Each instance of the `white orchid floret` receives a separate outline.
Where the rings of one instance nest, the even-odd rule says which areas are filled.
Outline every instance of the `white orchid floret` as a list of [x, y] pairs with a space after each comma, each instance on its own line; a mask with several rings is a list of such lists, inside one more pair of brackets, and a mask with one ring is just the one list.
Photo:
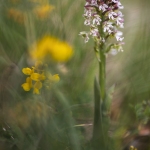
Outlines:
[[97, 6], [98, 4], [97, 5], [97, 0], [89, 0], [91, 1], [87, 1], [85, 5], [86, 6]]
[[119, 9], [123, 9], [125, 7], [120, 3], [122, 2], [118, 2], [117, 5]]
[[121, 11], [118, 11], [117, 14], [118, 17], [123, 17], [124, 16]]
[[91, 4], [96, 6], [97, 4], [97, 0], [91, 0]]
[[114, 26], [112, 24], [114, 23], [110, 22], [105, 22], [104, 26], [103, 27], [103, 31], [109, 33], [107, 34], [111, 34], [113, 31]]
[[105, 12], [108, 8], [109, 7], [105, 4], [103, 4], [99, 6], [99, 10], [102, 10], [100, 11]]
[[85, 19], [84, 24], [84, 25], [88, 25], [87, 26], [91, 24], [92, 15], [92, 11], [90, 10], [86, 10], [85, 8], [84, 14], [85, 15], [83, 15]]
[[84, 22], [84, 26], [85, 25], [89, 26], [91, 24], [91, 20], [90, 19], [86, 19]]
[[124, 23], [123, 16], [122, 12], [118, 11], [117, 14], [116, 22], [117, 26], [121, 27], [119, 28], [124, 28]]
[[117, 3], [118, 3], [118, 0], [112, 0], [112, 2]]
[[115, 44], [111, 47], [110, 52], [112, 55], [115, 55], [119, 52], [123, 52], [123, 50], [122, 45], [125, 43], [118, 43], [116, 44]]
[[124, 28], [124, 22], [122, 13], [119, 11], [115, 12], [112, 11], [108, 12], [107, 16], [108, 14], [108, 20], [109, 18], [112, 22], [113, 21], [115, 27], [117, 24], [118, 27], [123, 28]]
[[116, 16], [117, 18], [117, 13], [112, 11], [111, 10], [108, 14], [108, 18], [114, 20], [115, 20]]
[[110, 52], [112, 55], [116, 55], [118, 53], [117, 49], [113, 48], [110, 50]]
[[120, 31], [117, 31], [115, 34], [116, 39], [117, 41], [121, 41], [125, 38], [124, 37], [120, 37], [124, 34]]
[[124, 8], [120, 1], [118, 0], [112, 0], [112, 2], [117, 4], [117, 6], [119, 9], [123, 9]]
[[92, 16], [92, 10], [91, 9], [87, 10], [85, 8], [84, 13], [84, 17], [88, 17], [88, 18]]
[[90, 5], [90, 3], [88, 2], [86, 2], [85, 5], [86, 6]]
[[84, 39], [84, 40], [86, 44], [89, 40], [89, 33], [85, 31], [83, 31], [78, 34], [81, 35]]
[[89, 40], [89, 37], [87, 35], [85, 38], [85, 42], [86, 44]]
[[99, 33], [99, 30], [97, 28], [93, 28], [92, 30], [91, 28], [90, 35], [92, 35], [93, 37], [97, 37]]
[[119, 28], [124, 28], [124, 26], [123, 19], [119, 17], [116, 19], [116, 22], [117, 26], [121, 27]]
[[94, 24], [99, 25], [100, 25], [101, 20], [100, 16], [96, 14], [96, 15], [93, 16], [93, 24], [96, 25]]

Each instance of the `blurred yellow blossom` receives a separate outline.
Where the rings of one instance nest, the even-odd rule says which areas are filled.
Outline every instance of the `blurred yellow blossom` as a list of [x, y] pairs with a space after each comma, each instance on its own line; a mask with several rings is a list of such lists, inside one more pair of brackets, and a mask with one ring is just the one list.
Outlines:
[[47, 17], [49, 15], [47, 14], [51, 14], [50, 13], [54, 8], [54, 6], [47, 4], [44, 5], [35, 7], [33, 10], [33, 11], [38, 18], [43, 19]]
[[60, 78], [58, 74], [53, 75], [49, 73], [48, 72], [47, 77], [48, 79], [46, 83], [46, 88], [49, 89], [51, 88], [53, 84], [59, 82]]
[[66, 42], [61, 41], [58, 39], [50, 36], [46, 36], [44, 37], [32, 46], [29, 52], [30, 52], [31, 57], [36, 60], [41, 60], [43, 61], [45, 59], [51, 59], [57, 62], [65, 62], [69, 60], [73, 54], [73, 50], [71, 46]]
[[26, 82], [22, 84], [22, 88], [26, 91], [30, 91], [33, 87], [33, 93], [36, 94], [40, 94], [40, 89], [42, 88], [44, 80], [46, 83], [46, 87], [50, 87], [48, 86], [54, 83], [57, 83], [60, 79], [58, 74], [52, 75], [48, 72], [47, 73], [45, 69], [44, 71], [44, 66], [42, 62], [40, 61], [39, 61], [35, 63], [35, 67], [30, 68], [26, 67], [28, 68], [23, 68], [22, 71], [25, 75], [28, 75], [27, 79], [26, 77]]
[[32, 84], [32, 80], [29, 76], [28, 78], [27, 76], [26, 81], [23, 85], [22, 83], [22, 86], [25, 91], [30, 91], [30, 89], [31, 89], [33, 85]]
[[[14, 7], [7, 8], [7, 11], [8, 17], [12, 18], [13, 20], [21, 24], [22, 24], [26, 21], [25, 18], [26, 20], [26, 15], [30, 13], [31, 15], [32, 13], [34, 17], [35, 16], [40, 19], [44, 19], [49, 16], [49, 15], [54, 8], [54, 6], [49, 4], [49, 2], [47, 1], [35, 0], [31, 0], [27, 2], [26, 0], [26, 2], [22, 0], [11, 0], [10, 2], [12, 3]], [[22, 10], [20, 6], [24, 7], [24, 5], [28, 5], [27, 4], [32, 7], [29, 8], [29, 7], [26, 9]]]
[[45, 76], [43, 72], [42, 74], [36, 73], [32, 73], [31, 75], [31, 79], [35, 81], [45, 80]]
[[8, 15], [11, 19], [12, 18], [17, 22], [22, 24], [23, 23], [24, 23], [25, 18], [24, 13], [19, 10], [20, 9], [11, 8], [9, 9], [8, 10]]
[[60, 79], [58, 74], [53, 75], [49, 74], [48, 78], [50, 82], [55, 82], [53, 83], [59, 82]]
[[36, 94], [40, 94], [39, 89], [43, 88], [42, 87], [42, 83], [39, 81], [38, 81], [34, 84], [34, 88], [33, 93]]
[[27, 68], [23, 68], [22, 71], [25, 75], [31, 75], [33, 73], [33, 69]]

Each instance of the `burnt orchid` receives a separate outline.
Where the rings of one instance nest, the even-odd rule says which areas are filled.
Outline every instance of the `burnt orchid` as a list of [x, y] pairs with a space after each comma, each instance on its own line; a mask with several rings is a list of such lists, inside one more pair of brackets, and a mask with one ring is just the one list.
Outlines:
[[[91, 36], [93, 39], [95, 44], [94, 48], [99, 65], [99, 73], [98, 80], [95, 79], [94, 86], [94, 111], [93, 132], [93, 136], [92, 141], [93, 149], [91, 150], [96, 150], [100, 148], [104, 150], [113, 150], [112, 146], [109, 146], [108, 142], [112, 142], [108, 134], [109, 127], [110, 123], [109, 118], [110, 107], [112, 98], [110, 95], [111, 95], [114, 89], [114, 86], [110, 87], [111, 88], [106, 88], [106, 55], [110, 51], [112, 55], [116, 55], [119, 51], [123, 51], [122, 47], [123, 43], [123, 38], [124, 40], [123, 33], [118, 29], [120, 28], [124, 28], [124, 21], [122, 12], [119, 10], [124, 8], [121, 3], [120, 0], [86, 0], [86, 2], [84, 8], [84, 19], [85, 17], [84, 25], [88, 26], [91, 29], [88, 31], [83, 31], [78, 35], [80, 35], [84, 38], [85, 42], [88, 42]], [[109, 40], [113, 38], [114, 40]]]
[[122, 28], [124, 28], [124, 21], [122, 12], [119, 10], [124, 8], [121, 3], [120, 0], [86, 0], [86, 2], [84, 8], [84, 13], [83, 17], [85, 18], [84, 25], [91, 27], [89, 31], [84, 31], [79, 34], [80, 35], [84, 38], [86, 44], [89, 40], [91, 36], [94, 40], [96, 42], [99, 44], [106, 43], [108, 39], [112, 38], [112, 37], [116, 38], [116, 41], [113, 46], [113, 44], [111, 44], [111, 48], [110, 46], [109, 51], [111, 51], [116, 48], [116, 45], [118, 45], [116, 51], [123, 51], [122, 46], [124, 37], [122, 32], [117, 29]]

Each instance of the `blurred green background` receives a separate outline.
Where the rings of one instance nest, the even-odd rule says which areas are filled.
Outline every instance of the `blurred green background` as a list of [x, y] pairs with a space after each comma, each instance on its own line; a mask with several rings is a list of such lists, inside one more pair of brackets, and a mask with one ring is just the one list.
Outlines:
[[[82, 38], [78, 35], [80, 31], [88, 30], [84, 25], [84, 20], [83, 16], [85, 0], [45, 0], [41, 1], [19, 0], [1, 0], [0, 3], [0, 88], [0, 105], [1, 109], [0, 118], [0, 150], [26, 150], [46, 150], [50, 149], [55, 150], [59, 149], [66, 150], [85, 150], [89, 149], [88, 141], [90, 141], [92, 134], [93, 108], [93, 85], [94, 77], [98, 75], [98, 65], [93, 48], [93, 42], [91, 39], [86, 45]], [[149, 35], [150, 37], [149, 16], [150, 11], [149, 8], [150, 4], [149, 0], [142, 1], [138, 0], [122, 0], [121, 2], [124, 6], [124, 11], [125, 27], [123, 30], [125, 39], [124, 52], [121, 52], [114, 56], [110, 54], [107, 57], [107, 88], [115, 84], [115, 90], [111, 110], [111, 116], [113, 129], [112, 133], [116, 140], [116, 149], [120, 149], [125, 145], [121, 145], [124, 133], [131, 128], [137, 128], [139, 124], [138, 120], [133, 121], [133, 117], [136, 118], [135, 113], [130, 107], [130, 104], [135, 105], [144, 100], [149, 100], [150, 92], [150, 69], [149, 64], [150, 48]], [[28, 50], [32, 43], [47, 34], [67, 42], [73, 47], [74, 53], [71, 59], [65, 63], [49, 62], [49, 68], [50, 72], [59, 74], [60, 78], [60, 82], [49, 91], [44, 91], [42, 95], [35, 95], [31, 92], [24, 92], [21, 85], [25, 80], [25, 75], [21, 72], [22, 68], [34, 66], [28, 54]], [[52, 5], [55, 8], [51, 11], [45, 11], [46, 15], [39, 16], [33, 13], [34, 8], [38, 6], [40, 7], [43, 3]], [[28, 17], [24, 22], [24, 16]]]

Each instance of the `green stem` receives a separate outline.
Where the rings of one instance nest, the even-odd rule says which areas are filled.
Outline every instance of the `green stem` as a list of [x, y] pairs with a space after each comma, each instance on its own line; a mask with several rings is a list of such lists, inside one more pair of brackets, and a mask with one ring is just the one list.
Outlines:
[[101, 110], [101, 98], [100, 98], [101, 96], [99, 86], [99, 81], [98, 83], [95, 77], [94, 84], [94, 115], [93, 130], [93, 150], [97, 150], [103, 143], [102, 134], [103, 134], [102, 129], [102, 117], [101, 113], [102, 115]]
[[[95, 46], [98, 48], [99, 56], [99, 62], [98, 60], [99, 66], [99, 84], [98, 82], [97, 87], [95, 83], [94, 89], [95, 101], [94, 112], [94, 116], [93, 133], [93, 150], [96, 150], [100, 148], [100, 147], [104, 150], [108, 149], [107, 148], [107, 144], [105, 140], [107, 135], [107, 131], [103, 125], [104, 125], [103, 107], [101, 106], [105, 103], [106, 97], [106, 64], [105, 47], [105, 43], [100, 43], [102, 44], [97, 43], [95, 44], [99, 44]], [[101, 22], [101, 25], [99, 27], [99, 31], [101, 36], [103, 37], [105, 36], [103, 32], [103, 27]], [[103, 21], [104, 19], [101, 13], [100, 15]], [[95, 49], [96, 51], [96, 48]]]
[[106, 90], [106, 72], [105, 74], [106, 70], [105, 72], [106, 64], [106, 57], [104, 51], [104, 46], [103, 43], [100, 47], [99, 53], [100, 57], [99, 68], [99, 83], [100, 87], [101, 99], [103, 102], [105, 100]]
[[96, 150], [100, 147], [101, 147], [105, 150], [106, 150], [107, 144], [105, 140], [105, 136], [107, 136], [107, 134], [105, 130], [105, 127], [103, 127], [104, 121], [103, 115], [102, 104], [103, 104], [105, 100], [106, 91], [105, 87], [106, 88], [105, 81], [106, 83], [106, 75], [105, 71], [106, 63], [106, 59], [104, 49], [104, 44], [103, 44], [99, 46], [99, 59], [100, 57], [99, 66], [99, 82], [95, 81], [97, 80], [95, 78], [94, 87], [94, 93], [95, 99], [94, 104], [94, 115], [93, 132], [93, 146], [94, 150]]
[[[105, 92], [106, 89], [105, 88], [106, 76], [105, 70], [106, 66], [106, 62], [105, 49], [105, 43], [101, 42], [101, 44], [99, 46], [99, 55], [100, 59], [99, 66], [99, 83], [101, 95], [101, 101], [104, 101], [105, 99], [106, 90]], [[105, 37], [106, 38], [104, 34], [103, 27], [102, 23], [103, 24], [102, 22], [99, 27], [99, 30], [101, 37]], [[104, 18], [103, 14], [100, 13], [100, 14], [102, 21], [103, 22], [104, 22]]]

